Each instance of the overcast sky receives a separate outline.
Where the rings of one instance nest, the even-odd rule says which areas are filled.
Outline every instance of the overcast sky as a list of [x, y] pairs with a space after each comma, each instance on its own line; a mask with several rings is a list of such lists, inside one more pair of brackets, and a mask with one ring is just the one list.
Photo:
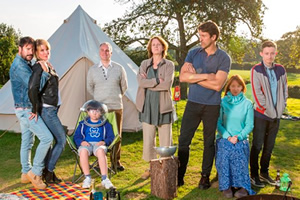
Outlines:
[[[59, 27], [63, 22], [64, 19], [68, 18], [78, 5], [81, 5], [83, 9], [103, 27], [105, 23], [122, 16], [128, 7], [117, 4], [112, 0], [51, 0], [47, 1], [29, 0], [0, 0], [0, 23], [5, 23], [12, 26], [16, 29], [20, 30], [23, 36], [31, 36], [34, 38], [41, 38], [48, 39]], [[300, 0], [262, 0], [269, 9], [265, 13], [264, 19], [265, 26], [263, 30], [264, 37], [274, 40], [278, 40], [284, 33], [296, 30], [296, 26], [300, 26], [300, 15], [298, 13], [300, 6]]]

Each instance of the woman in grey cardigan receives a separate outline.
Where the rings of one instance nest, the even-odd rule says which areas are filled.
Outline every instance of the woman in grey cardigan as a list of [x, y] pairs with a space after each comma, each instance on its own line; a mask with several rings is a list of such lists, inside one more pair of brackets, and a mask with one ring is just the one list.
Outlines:
[[[153, 159], [157, 158], [154, 147], [156, 146], [156, 127], [158, 130], [160, 146], [170, 146], [172, 143], [172, 111], [173, 109], [171, 95], [171, 89], [174, 77], [174, 72], [175, 68], [173, 62], [164, 58], [167, 56], [168, 45], [164, 39], [158, 36], [154, 36], [149, 41], [147, 47], [149, 59], [142, 61], [137, 78], [139, 85], [136, 100], [136, 104], [137, 108], [140, 113], [139, 116], [143, 129], [143, 159], [148, 162]], [[143, 174], [141, 178], [146, 179], [150, 177], [150, 171], [148, 168]]]

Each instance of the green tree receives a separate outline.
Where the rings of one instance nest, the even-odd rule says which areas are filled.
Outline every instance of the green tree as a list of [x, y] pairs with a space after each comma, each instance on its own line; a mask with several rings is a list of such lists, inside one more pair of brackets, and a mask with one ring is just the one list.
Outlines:
[[248, 42], [247, 44], [247, 40], [239, 36], [233, 36], [229, 39], [228, 46], [228, 53], [231, 55], [232, 61], [233, 62], [240, 64], [242, 64], [244, 58], [246, 53], [246, 49]]
[[246, 48], [247, 48], [245, 56], [243, 60], [243, 62], [252, 63], [256, 64], [256, 63], [261, 61], [260, 51], [261, 41], [259, 40], [255, 40], [249, 39], [251, 40], [247, 40], [247, 44]]
[[294, 31], [286, 33], [282, 36], [280, 40], [277, 41], [278, 49], [277, 61], [282, 64], [287, 68], [296, 68], [297, 65], [300, 65], [300, 27], [296, 27], [298, 28]]
[[126, 48], [124, 51], [138, 67], [141, 63], [141, 62], [147, 58], [148, 58], [147, 54], [147, 50], [145, 48], [141, 47], [136, 47], [138, 48]]
[[[170, 49], [175, 51], [175, 58], [179, 66], [183, 65], [185, 57], [190, 49], [198, 44], [197, 26], [201, 23], [210, 20], [216, 22], [221, 28], [221, 34], [220, 43], [223, 47], [227, 47], [230, 39], [235, 33], [238, 23], [245, 23], [253, 36], [258, 37], [261, 33], [263, 23], [262, 18], [264, 14], [265, 7], [261, 0], [252, 1], [246, 0], [160, 0], [143, 0], [139, 1], [121, 0], [114, 0], [120, 3], [132, 3], [131, 11], [127, 12], [122, 18], [119, 18], [105, 25], [104, 30], [122, 49], [135, 42], [138, 42], [144, 46], [152, 35], [161, 35], [168, 43]], [[187, 89], [186, 84], [182, 86], [182, 98], [186, 98]]]
[[[124, 51], [131, 59], [137, 66], [140, 66], [141, 62], [146, 59], [148, 58], [148, 53], [146, 49], [147, 48], [141, 47], [137, 47], [135, 48], [126, 48]], [[171, 52], [170, 49], [167, 54], [167, 59], [172, 60], [175, 64], [175, 66], [177, 62], [176, 61], [173, 57], [174, 54], [172, 50]]]
[[9, 79], [9, 69], [17, 52], [18, 52], [18, 42], [20, 35], [20, 33], [16, 31], [13, 27], [3, 23], [1, 23], [0, 26], [0, 84], [2, 85], [6, 83]]

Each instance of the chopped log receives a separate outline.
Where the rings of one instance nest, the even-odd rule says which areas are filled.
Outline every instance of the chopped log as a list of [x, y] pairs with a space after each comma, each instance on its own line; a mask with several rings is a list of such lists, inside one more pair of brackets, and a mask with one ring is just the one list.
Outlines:
[[178, 158], [176, 157], [163, 157], [165, 158], [155, 159], [151, 160], [150, 163], [151, 185], [151, 194], [163, 199], [172, 199], [176, 197], [177, 195], [177, 187], [178, 165]]

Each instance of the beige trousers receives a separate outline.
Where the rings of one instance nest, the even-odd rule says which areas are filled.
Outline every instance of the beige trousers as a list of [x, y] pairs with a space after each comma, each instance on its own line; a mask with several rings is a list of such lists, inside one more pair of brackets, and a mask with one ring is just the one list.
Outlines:
[[172, 124], [164, 124], [160, 126], [157, 126], [142, 122], [143, 134], [143, 159], [148, 162], [153, 159], [156, 159], [157, 157], [156, 151], [155, 151], [154, 147], [156, 147], [156, 128], [158, 129], [159, 141], [160, 146], [171, 146], [172, 144]]

